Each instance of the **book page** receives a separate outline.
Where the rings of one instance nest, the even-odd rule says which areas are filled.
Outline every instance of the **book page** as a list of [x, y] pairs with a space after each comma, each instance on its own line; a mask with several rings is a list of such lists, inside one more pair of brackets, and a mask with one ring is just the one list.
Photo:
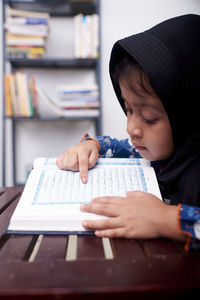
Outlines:
[[56, 158], [37, 158], [34, 162], [34, 168], [43, 168], [43, 171], [39, 174], [38, 183], [32, 203], [32, 205], [44, 204], [78, 204], [89, 203], [93, 198], [105, 196], [119, 196], [126, 197], [126, 192], [136, 190], [144, 191], [148, 192], [151, 188], [147, 186], [148, 180], [145, 179], [144, 172], [141, 166], [148, 166], [149, 162], [142, 159], [112, 159], [114, 158], [99, 159], [95, 167], [88, 172], [88, 183], [84, 185], [81, 181], [79, 172], [67, 171], [58, 169], [55, 163]]

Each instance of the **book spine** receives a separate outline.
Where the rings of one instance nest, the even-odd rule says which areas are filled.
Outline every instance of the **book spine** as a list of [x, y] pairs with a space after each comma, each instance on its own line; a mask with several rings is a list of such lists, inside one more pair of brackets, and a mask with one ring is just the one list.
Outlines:
[[48, 20], [49, 18], [49, 14], [47, 13], [38, 12], [32, 11], [28, 11], [11, 8], [8, 4], [6, 7], [6, 16], [9, 17], [16, 17], [33, 18], [40, 18], [44, 19], [43, 18]]
[[44, 37], [36, 36], [18, 35], [10, 34], [6, 34], [6, 42], [7, 46], [39, 46], [44, 47], [45, 43]]
[[96, 58], [98, 57], [99, 37], [99, 18], [97, 14], [89, 15], [85, 15], [79, 14], [74, 17], [74, 49], [75, 57], [80, 58]]
[[95, 13], [92, 17], [92, 36], [91, 41], [92, 45], [91, 49], [92, 47], [92, 56], [93, 58], [97, 58], [99, 55], [99, 16], [96, 14]]
[[36, 89], [35, 76], [32, 74], [30, 78], [31, 92], [32, 90], [33, 104], [34, 114], [36, 114], [37, 116], [38, 112], [38, 102], [37, 93]]
[[48, 23], [47, 19], [45, 18], [39, 18], [33, 17], [35, 18], [27, 17], [28, 18], [24, 17], [11, 17], [7, 18], [7, 23], [13, 25], [47, 25]]
[[4, 76], [4, 80], [5, 96], [5, 113], [7, 117], [11, 117], [12, 115], [12, 103], [10, 91], [9, 80], [9, 75], [5, 74]]
[[19, 110], [18, 103], [16, 95], [16, 93], [15, 78], [13, 74], [11, 74], [9, 75], [10, 79], [10, 88], [12, 100], [13, 106], [13, 115], [15, 116], [19, 116]]
[[44, 53], [45, 51], [43, 47], [39, 47], [25, 46], [10, 46], [6, 48], [6, 51], [9, 57], [20, 57], [25, 58], [23, 57], [32, 58], [33, 56], [36, 57], [41, 57]]
[[30, 116], [34, 116], [34, 112], [33, 97], [32, 89], [31, 80], [31, 76], [27, 76], [27, 82], [28, 98], [30, 110]]
[[16, 75], [16, 79], [18, 92], [20, 103], [20, 108], [21, 116], [22, 116], [26, 117], [27, 115], [25, 100], [24, 91], [22, 74], [19, 72], [17, 72]]
[[30, 25], [26, 26], [16, 25], [11, 25], [11, 27], [8, 23], [5, 27], [8, 33], [18, 35], [24, 35], [35, 36], [39, 36], [46, 37], [48, 34], [48, 30], [46, 26], [42, 25]]
[[74, 54], [76, 58], [80, 58], [82, 54], [80, 53], [82, 52], [81, 45], [81, 24], [82, 14], [79, 14], [74, 17]]
[[32, 106], [30, 102], [29, 94], [28, 85], [28, 79], [27, 75], [23, 73], [22, 76], [23, 89], [24, 99], [26, 110], [26, 116], [28, 117], [32, 116], [32, 111], [31, 106]]

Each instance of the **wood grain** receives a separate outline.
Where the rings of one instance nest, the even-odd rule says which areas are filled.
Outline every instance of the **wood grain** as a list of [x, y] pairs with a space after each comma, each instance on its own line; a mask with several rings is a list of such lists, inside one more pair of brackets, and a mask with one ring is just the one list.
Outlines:
[[[200, 252], [186, 254], [183, 249], [183, 245], [167, 239], [147, 240], [111, 239], [105, 241], [92, 235], [80, 235], [71, 239], [66, 235], [10, 235], [5, 232], [12, 214], [23, 190], [19, 188], [0, 188], [0, 195], [0, 299], [93, 299], [110, 299], [111, 295], [117, 299], [170, 299], [175, 299], [183, 297], [192, 297], [200, 292]], [[68, 250], [72, 259], [66, 260]], [[106, 246], [109, 250], [107, 255], [104, 250]], [[68, 249], [71, 242], [72, 248]]]

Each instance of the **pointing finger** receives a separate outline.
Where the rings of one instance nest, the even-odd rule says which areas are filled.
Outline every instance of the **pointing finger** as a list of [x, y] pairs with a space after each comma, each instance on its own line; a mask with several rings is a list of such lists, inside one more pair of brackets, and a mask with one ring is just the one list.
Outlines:
[[82, 183], [87, 183], [88, 179], [88, 155], [85, 153], [80, 153], [78, 154], [79, 168], [80, 176]]

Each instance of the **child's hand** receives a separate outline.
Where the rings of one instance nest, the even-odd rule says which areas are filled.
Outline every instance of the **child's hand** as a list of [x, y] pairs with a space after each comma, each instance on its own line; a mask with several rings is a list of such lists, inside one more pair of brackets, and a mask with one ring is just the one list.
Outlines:
[[56, 162], [58, 167], [61, 169], [76, 171], [80, 171], [80, 176], [83, 183], [87, 183], [88, 179], [88, 169], [92, 168], [96, 163], [98, 159], [99, 155], [99, 152], [98, 147], [96, 142], [92, 140], [88, 140], [88, 141], [83, 142], [71, 147], [66, 151], [58, 158]]
[[82, 205], [81, 210], [85, 212], [100, 214], [111, 218], [93, 221], [94, 220], [87, 220], [83, 222], [83, 226], [87, 229], [95, 230], [95, 234], [100, 237], [114, 237], [137, 238], [154, 238], [163, 237], [174, 238], [180, 240], [185, 240], [185, 236], [178, 232], [177, 207], [167, 205], [155, 196], [151, 194], [138, 191], [127, 193], [127, 198], [119, 197], [104, 197], [93, 199], [91, 204]]

